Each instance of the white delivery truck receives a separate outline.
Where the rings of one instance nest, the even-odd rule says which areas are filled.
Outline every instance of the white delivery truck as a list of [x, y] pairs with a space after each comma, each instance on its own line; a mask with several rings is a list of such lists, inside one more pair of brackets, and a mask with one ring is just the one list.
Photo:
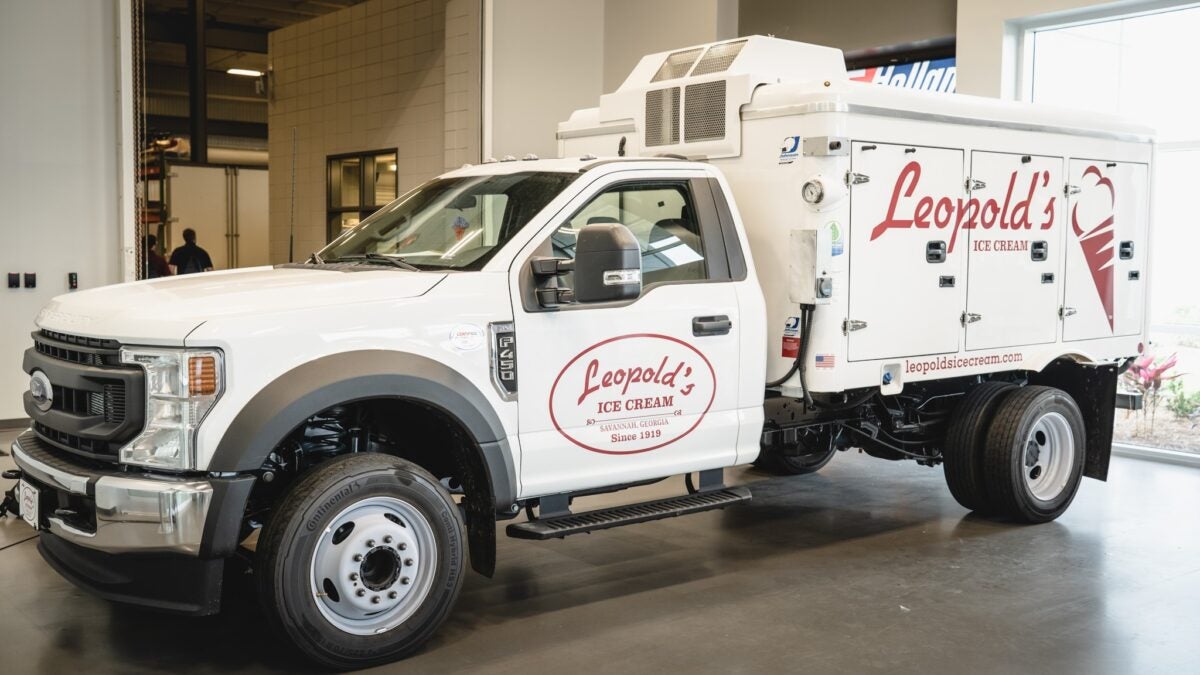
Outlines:
[[[618, 90], [561, 124], [562, 160], [506, 159], [446, 173], [404, 195], [302, 263], [138, 282], [60, 296], [42, 311], [23, 365], [32, 380], [24, 402], [33, 425], [12, 444], [15, 509], [40, 533], [41, 554], [65, 577], [105, 597], [201, 615], [218, 611], [224, 559], [239, 555], [250, 561], [266, 613], [302, 653], [328, 666], [354, 667], [400, 658], [418, 648], [449, 614], [468, 564], [489, 576], [495, 567], [497, 521], [509, 520], [507, 535], [541, 540], [733, 505], [751, 498], [746, 486], [724, 486], [723, 468], [753, 462], [784, 475], [815, 471], [842, 448], [943, 467], [951, 492], [968, 509], [1031, 524], [1056, 518], [1069, 506], [1082, 477], [1106, 478], [1117, 375], [1144, 343], [1152, 143], [1147, 129], [1098, 116], [960, 96], [919, 93], [849, 82], [839, 51], [759, 36], [647, 56]], [[582, 513], [572, 499], [683, 475], [680, 496]]]

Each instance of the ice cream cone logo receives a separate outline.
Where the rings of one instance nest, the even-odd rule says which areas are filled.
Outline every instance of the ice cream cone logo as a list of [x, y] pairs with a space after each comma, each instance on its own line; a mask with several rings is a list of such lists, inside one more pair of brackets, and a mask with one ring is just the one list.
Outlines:
[[1071, 216], [1072, 228], [1079, 242], [1109, 324], [1112, 331], [1114, 324], [1113, 268], [1114, 260], [1114, 222], [1115, 192], [1112, 182], [1104, 176], [1099, 168], [1093, 165], [1085, 170], [1083, 176], [1085, 183], [1089, 178], [1094, 178], [1095, 182], [1084, 186], [1082, 196], [1100, 188], [1107, 190], [1109, 200], [1107, 214], [1099, 223], [1086, 230], [1079, 224], [1079, 206], [1083, 199], [1076, 199]]

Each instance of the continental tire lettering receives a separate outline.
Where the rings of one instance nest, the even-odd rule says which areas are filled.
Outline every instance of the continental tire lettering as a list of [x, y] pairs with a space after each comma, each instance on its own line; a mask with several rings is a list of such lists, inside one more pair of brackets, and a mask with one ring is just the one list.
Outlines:
[[333, 495], [318, 507], [314, 514], [306, 524], [306, 530], [310, 532], [315, 531], [319, 526], [324, 517], [342, 501], [357, 491], [361, 489], [362, 485], [361, 481], [357, 479]]

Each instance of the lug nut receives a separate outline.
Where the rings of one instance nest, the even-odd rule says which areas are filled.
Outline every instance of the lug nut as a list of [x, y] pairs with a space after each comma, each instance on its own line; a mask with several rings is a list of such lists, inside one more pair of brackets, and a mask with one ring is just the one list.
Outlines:
[[399, 582], [403, 585], [408, 585], [410, 582], [410, 578], [406, 577], [402, 577]]
[[407, 549], [407, 544], [403, 542], [398, 545], [398, 549], [402, 551]]
[[362, 597], [366, 595], [366, 591], [365, 590], [360, 588], [356, 592], [357, 597]]
[[371, 603], [374, 604], [379, 604], [380, 600], [380, 596], [373, 596], [371, 599]]
[[356, 581], [360, 578], [359, 577], [358, 573], [353, 573], [353, 572], [349, 575], [349, 579], [352, 581]]
[[353, 561], [356, 562], [361, 562], [363, 558], [364, 557], [360, 554], [355, 554], [353, 557]]
[[384, 544], [389, 544], [393, 542], [393, 537], [389, 535], [385, 535], [383, 539]]
[[368, 539], [366, 542], [366, 547], [371, 548], [375, 547], [376, 543], [374, 539]]
[[411, 566], [414, 564], [414, 560], [412, 558], [408, 558], [404, 560], [404, 565], [407, 566]]
[[388, 598], [393, 600], [397, 598], [399, 594], [395, 591], [390, 591], [388, 594]]

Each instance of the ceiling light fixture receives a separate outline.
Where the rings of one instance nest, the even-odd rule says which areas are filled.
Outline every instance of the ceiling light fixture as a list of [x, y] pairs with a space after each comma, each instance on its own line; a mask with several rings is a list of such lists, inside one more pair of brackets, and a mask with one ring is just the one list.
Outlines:
[[264, 73], [258, 70], [238, 68], [230, 68], [226, 71], [229, 75], [252, 77], [261, 77]]

